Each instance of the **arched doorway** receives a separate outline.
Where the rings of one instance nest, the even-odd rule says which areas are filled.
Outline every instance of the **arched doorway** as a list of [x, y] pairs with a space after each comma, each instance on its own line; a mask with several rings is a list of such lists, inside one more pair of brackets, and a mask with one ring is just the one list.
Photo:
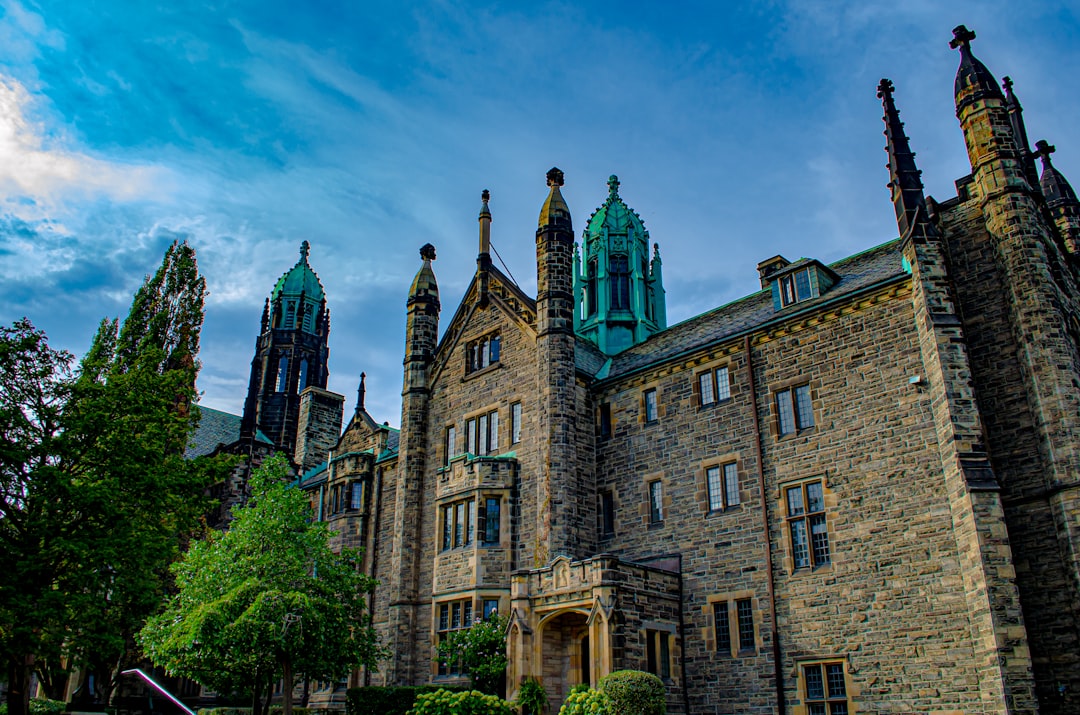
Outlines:
[[570, 688], [579, 683], [589, 683], [591, 658], [587, 616], [579, 611], [565, 611], [544, 621], [541, 637], [541, 668], [542, 680], [553, 711], [557, 710], [569, 693]]

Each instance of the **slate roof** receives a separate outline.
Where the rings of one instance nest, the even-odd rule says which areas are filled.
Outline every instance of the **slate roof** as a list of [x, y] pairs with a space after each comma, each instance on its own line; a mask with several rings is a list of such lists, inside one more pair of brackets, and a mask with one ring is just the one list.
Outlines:
[[[196, 406], [200, 414], [199, 424], [185, 453], [185, 458], [189, 459], [210, 454], [219, 447], [237, 442], [240, 437], [241, 417], [236, 415], [202, 406]], [[261, 430], [257, 432], [256, 440], [271, 444], [269, 439]]]
[[[597, 377], [612, 378], [628, 374], [725, 340], [750, 330], [760, 328], [771, 322], [784, 321], [795, 315], [879, 284], [902, 278], [906, 273], [903, 267], [900, 238], [831, 264], [830, 268], [840, 276], [840, 280], [821, 296], [781, 311], [775, 311], [770, 290], [764, 290], [679, 323], [614, 356], [607, 373]], [[579, 369], [591, 363], [584, 356], [579, 339], [576, 359]]]

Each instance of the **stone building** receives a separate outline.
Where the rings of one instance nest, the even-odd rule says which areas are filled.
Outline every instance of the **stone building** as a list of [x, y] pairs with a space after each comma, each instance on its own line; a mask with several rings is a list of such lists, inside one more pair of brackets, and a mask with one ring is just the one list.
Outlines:
[[[429, 244], [408, 293], [400, 432], [367, 414], [362, 396], [339, 439], [344, 397], [326, 391], [325, 304], [321, 286], [282, 278], [264, 314], [244, 421], [293, 453], [318, 516], [334, 526], [339, 544], [365, 547], [366, 568], [381, 582], [371, 601], [375, 623], [394, 656], [376, 672], [357, 672], [351, 684], [459, 683], [464, 675], [433, 657], [438, 639], [496, 611], [509, 617], [507, 694], [528, 675], [540, 678], [556, 708], [571, 686], [622, 668], [647, 669], [663, 677], [674, 713], [1080, 712], [1080, 258], [1080, 202], [1040, 141], [1032, 152], [1012, 83], [1000, 85], [971, 51], [974, 34], [959, 26], [952, 46], [961, 52], [954, 96], [972, 167], [946, 201], [926, 198], [888, 79], [880, 84], [898, 237], [831, 265], [809, 258], [770, 257], [758, 265], [762, 291], [668, 327], [659, 250], [610, 177], [607, 197], [576, 239], [560, 171], [552, 168], [535, 232], [538, 295], [529, 296], [491, 263], [489, 196], [482, 196], [476, 272], [460, 304], [443, 313]], [[334, 702], [332, 686], [313, 701]]]

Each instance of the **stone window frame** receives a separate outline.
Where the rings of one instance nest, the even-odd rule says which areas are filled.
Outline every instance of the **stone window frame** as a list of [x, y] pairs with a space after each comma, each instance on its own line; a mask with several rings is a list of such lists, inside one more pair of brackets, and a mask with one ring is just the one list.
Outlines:
[[466, 376], [470, 376], [500, 365], [502, 344], [500, 330], [495, 330], [465, 343], [464, 363]]
[[[477, 496], [476, 515], [476, 543], [483, 548], [496, 548], [502, 546], [502, 539], [504, 531], [505, 517], [507, 506], [504, 492], [482, 492]], [[498, 502], [498, 514], [497, 537], [494, 541], [487, 539], [489, 527], [489, 503], [492, 499]]]
[[[644, 497], [641, 507], [642, 518], [646, 526], [651, 529], [663, 526], [666, 518], [670, 513], [670, 496], [667, 494], [668, 490], [664, 488], [664, 479], [662, 473], [655, 473], [645, 476], [643, 485], [644, 491]], [[658, 503], [654, 503], [658, 495], [659, 497]]]
[[438, 520], [440, 552], [446, 552], [451, 550], [472, 547], [475, 543], [476, 529], [476, 522], [475, 517], [477, 508], [475, 495], [467, 498], [444, 502], [439, 504]]
[[[456, 631], [468, 628], [473, 625], [475, 611], [473, 597], [465, 598], [452, 598], [436, 601], [433, 605], [432, 613], [434, 637], [433, 642], [435, 651], [432, 664], [435, 677], [452, 678], [467, 675], [460, 663], [449, 666], [441, 662], [438, 656], [437, 647], [443, 638]], [[453, 618], [456, 611], [457, 619]]]
[[[598, 533], [601, 540], [613, 538], [616, 534], [616, 518], [618, 511], [618, 492], [612, 487], [606, 487], [599, 490], [597, 494], [597, 503]], [[605, 502], [605, 496], [609, 497], [610, 509]], [[610, 523], [610, 530], [606, 529], [608, 520]], [[610, 520], [605, 518], [610, 513]]]
[[[705, 640], [706, 649], [721, 657], [742, 658], [758, 656], [762, 646], [760, 629], [761, 617], [758, 599], [753, 591], [745, 589], [707, 596], [704, 608], [706, 621]], [[739, 603], [748, 603], [753, 643], [753, 647], [743, 647], [740, 631]], [[728, 627], [727, 643], [722, 643], [718, 627], [717, 612], [726, 615]]]
[[[784, 566], [789, 574], [812, 573], [830, 569], [835, 560], [835, 544], [831, 535], [834, 531], [833, 512], [836, 505], [834, 495], [828, 484], [828, 479], [826, 473], [819, 473], [811, 476], [785, 480], [778, 485], [779, 491], [777, 496], [780, 503], [780, 512], [783, 516], [784, 526], [784, 541], [787, 551], [783, 560]], [[797, 558], [796, 529], [792, 526], [797, 523], [803, 524], [804, 542], [808, 560], [803, 564]], [[820, 484], [821, 490], [821, 509], [809, 511], [809, 500], [808, 485]], [[814, 544], [813, 525], [814, 517], [821, 517], [817, 523], [824, 525], [824, 559], [820, 553], [821, 544]], [[789, 490], [799, 489], [803, 508], [801, 512], [792, 515], [789, 499]]]
[[[792, 709], [793, 715], [849, 715], [857, 711], [852, 700], [857, 694], [851, 679], [850, 665], [847, 659], [841, 656], [798, 659], [796, 663], [798, 704]], [[811, 684], [820, 677], [821, 691]], [[817, 679], [808, 674], [817, 671]]]
[[448, 466], [452, 460], [460, 454], [457, 450], [457, 435], [456, 424], [452, 424], [445, 425], [443, 443], [444, 457], [442, 461], [442, 466]]
[[640, 408], [641, 422], [648, 425], [655, 424], [660, 420], [659, 390], [657, 386], [653, 385], [645, 388], [641, 391]]
[[[739, 508], [744, 502], [741, 459], [739, 453], [730, 453], [711, 458], [702, 462], [698, 472], [701, 488], [699, 499], [707, 516], [729, 512]], [[713, 469], [719, 469], [721, 495], [721, 508], [714, 508], [713, 492], [710, 483], [709, 471]], [[732, 502], [729, 498], [729, 491], [725, 471], [727, 467], [733, 467], [737, 494], [737, 501]]]
[[600, 440], [606, 440], [611, 438], [613, 429], [611, 403], [608, 399], [599, 403], [597, 407], [597, 438]]
[[523, 416], [523, 409], [521, 400], [516, 400], [509, 405], [510, 425], [510, 445], [521, 443], [521, 439]]
[[[819, 382], [804, 375], [774, 384], [770, 388], [770, 400], [772, 415], [770, 423], [770, 431], [774, 439], [779, 440], [789, 439], [797, 436], [812, 434], [817, 430], [819, 422]], [[806, 415], [800, 412], [799, 394], [806, 394], [808, 400], [804, 404], [808, 409], [809, 423], [806, 422]], [[792, 431], [783, 431], [785, 418], [790, 419], [793, 427]], [[791, 405], [782, 405], [781, 394], [786, 394]], [[800, 393], [804, 388], [806, 393]]]
[[677, 633], [676, 627], [672, 624], [649, 621], [645, 621], [642, 625], [640, 632], [643, 644], [642, 654], [644, 662], [642, 670], [656, 675], [669, 684], [673, 682], [675, 646], [674, 640]]
[[[725, 362], [721, 364], [714, 364], [694, 372], [693, 392], [699, 409], [709, 408], [729, 402], [732, 398], [733, 378], [730, 362]], [[708, 384], [708, 392], [704, 389]], [[719, 376], [722, 371], [723, 379]], [[722, 384], [724, 389], [720, 389]]]
[[[500, 425], [499, 410], [497, 406], [489, 406], [466, 415], [464, 420], [465, 424], [465, 453], [471, 454], [475, 456], [486, 456], [497, 453], [500, 449], [499, 430]], [[471, 435], [470, 430], [475, 430]]]

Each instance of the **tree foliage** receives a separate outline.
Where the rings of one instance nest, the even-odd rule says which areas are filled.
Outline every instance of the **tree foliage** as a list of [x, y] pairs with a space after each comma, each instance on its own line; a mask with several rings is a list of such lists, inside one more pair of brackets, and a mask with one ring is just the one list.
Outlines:
[[[185, 461], [183, 453], [194, 427], [196, 356], [205, 289], [196, 272], [193, 249], [176, 243], [168, 251], [161, 269], [145, 283], [136, 300], [121, 329], [116, 320], [103, 320], [92, 345], [76, 371], [71, 354], [50, 348], [45, 335], [25, 319], [0, 329], [0, 651], [8, 670], [10, 715], [25, 715], [27, 704], [25, 685], [35, 670], [50, 696], [61, 696], [68, 668], [81, 667], [98, 674], [99, 697], [108, 695], [112, 675], [138, 657], [132, 650], [134, 634], [162, 601], [166, 571], [207, 506], [202, 497], [206, 485], [222, 476], [228, 465], [208, 460]], [[132, 348], [122, 352], [123, 337], [138, 334], [147, 339], [126, 339]]]
[[465, 672], [469, 673], [473, 688], [488, 694], [497, 695], [502, 687], [508, 662], [506, 654], [506, 634], [507, 618], [494, 613], [486, 620], [478, 620], [470, 627], [452, 632], [438, 644], [438, 658], [445, 664], [459, 663]]
[[376, 583], [362, 573], [359, 553], [347, 548], [337, 555], [329, 548], [329, 532], [325, 523], [313, 522], [307, 496], [287, 484], [288, 464], [279, 454], [254, 471], [250, 480], [252, 495], [247, 505], [235, 508], [228, 531], [210, 533], [206, 539], [195, 543], [173, 568], [177, 591], [162, 613], [150, 619], [139, 637], [150, 659], [173, 674], [191, 678], [221, 693], [249, 690], [257, 695], [265, 684], [285, 677], [286, 715], [291, 708], [291, 683], [298, 672], [317, 680], [338, 680], [360, 665], [373, 666], [383, 655], [366, 612], [366, 597]]

